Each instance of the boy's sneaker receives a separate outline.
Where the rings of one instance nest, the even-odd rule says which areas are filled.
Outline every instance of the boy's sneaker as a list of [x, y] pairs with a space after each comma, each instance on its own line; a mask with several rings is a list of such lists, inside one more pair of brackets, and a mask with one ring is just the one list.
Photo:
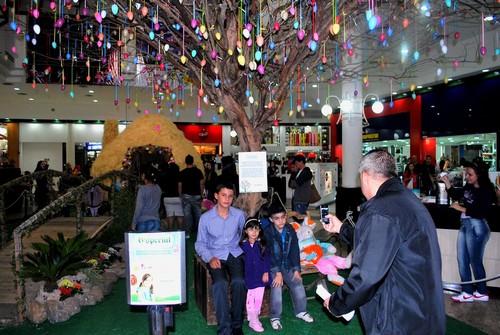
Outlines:
[[474, 301], [488, 302], [489, 300], [489, 296], [485, 294], [481, 294], [477, 291], [475, 291], [472, 296]]
[[315, 321], [314, 320], [311, 315], [307, 312], [303, 312], [296, 315], [297, 318], [301, 319], [307, 323], [311, 323]]
[[454, 296], [451, 297], [451, 299], [455, 302], [461, 302], [459, 303], [466, 302], [473, 302], [474, 300], [473, 295], [469, 294], [465, 292], [462, 292], [461, 294]]
[[282, 329], [282, 325], [280, 321], [280, 319], [273, 319], [269, 320], [271, 321], [271, 327], [274, 329], [272, 330], [281, 331]]

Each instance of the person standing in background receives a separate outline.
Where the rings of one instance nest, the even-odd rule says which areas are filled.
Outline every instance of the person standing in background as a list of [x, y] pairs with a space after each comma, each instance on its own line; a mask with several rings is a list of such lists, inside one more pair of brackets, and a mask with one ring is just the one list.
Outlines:
[[161, 189], [156, 183], [156, 176], [152, 170], [147, 170], [142, 176], [144, 185], [139, 186], [139, 188], [136, 199], [136, 204], [131, 229], [140, 232], [156, 232], [160, 230], [160, 223], [159, 212], [161, 197]]
[[202, 172], [194, 164], [194, 157], [188, 154], [185, 159], [186, 168], [180, 172], [178, 187], [178, 191], [182, 200], [185, 226], [186, 238], [190, 238], [190, 234], [196, 232], [201, 214], [201, 207], [202, 195], [204, 191], [204, 177]]
[[304, 166], [306, 161], [304, 155], [296, 155], [294, 158], [294, 164], [296, 168], [295, 182], [295, 186], [294, 193], [292, 199], [292, 203], [293, 205], [292, 210], [297, 212], [301, 214], [306, 214], [309, 204], [309, 200], [311, 196], [311, 187], [312, 173], [309, 167]]
[[179, 196], [179, 189], [178, 187], [180, 170], [174, 159], [173, 154], [170, 157], [166, 158], [167, 162], [161, 165], [161, 186], [163, 194], [163, 200], [165, 211], [167, 226], [167, 231], [182, 229], [182, 222], [184, 215], [182, 200]]
[[[490, 229], [486, 218], [492, 206], [496, 201], [496, 197], [494, 188], [488, 177], [487, 167], [472, 163], [473, 164], [464, 164], [466, 184], [461, 190], [453, 187], [445, 174], [441, 179], [445, 184], [449, 195], [455, 199], [460, 199], [460, 202], [455, 202], [449, 207], [461, 212], [461, 224], [457, 242], [457, 257], [460, 276], [462, 282], [472, 281], [471, 266], [475, 280], [485, 279], [486, 275], [483, 262], [483, 257], [486, 245], [490, 235]], [[462, 291], [459, 295], [453, 296], [451, 299], [456, 302], [488, 301], [489, 297], [486, 290], [486, 282], [479, 282], [476, 286], [477, 291], [473, 291], [473, 284], [462, 284]]]
[[[37, 210], [41, 210], [43, 207], [47, 206], [50, 201], [49, 196], [49, 182], [47, 174], [35, 176], [36, 185], [35, 192], [35, 201], [37, 206]], [[48, 170], [49, 165], [46, 160], [40, 160], [37, 164], [36, 168], [34, 172], [43, 172]]]

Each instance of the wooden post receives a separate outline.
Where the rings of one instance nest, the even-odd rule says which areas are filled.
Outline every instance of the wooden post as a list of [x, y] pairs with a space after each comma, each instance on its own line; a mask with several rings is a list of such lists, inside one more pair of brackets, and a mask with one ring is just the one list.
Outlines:
[[16, 273], [15, 274], [17, 298], [18, 322], [20, 323], [24, 321], [24, 308], [25, 310], [24, 297], [25, 292], [24, 289], [24, 280], [20, 276], [21, 267], [23, 256], [22, 236], [22, 232], [18, 233], [15, 230], [14, 234], [15, 258], [15, 269]]
[[82, 206], [83, 202], [82, 197], [79, 197], [76, 201], [76, 232], [77, 234], [81, 232], [82, 228], [83, 220]]
[[116, 176], [113, 176], [112, 179], [110, 194], [109, 193], [110, 201], [110, 206], [111, 204], [110, 213], [114, 220], [115, 218], [115, 190]]

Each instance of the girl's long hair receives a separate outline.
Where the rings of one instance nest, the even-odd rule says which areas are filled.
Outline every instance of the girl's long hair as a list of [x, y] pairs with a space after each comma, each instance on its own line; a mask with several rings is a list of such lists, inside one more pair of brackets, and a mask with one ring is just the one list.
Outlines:
[[260, 221], [256, 218], [248, 218], [245, 223], [243, 230], [242, 236], [240, 241], [240, 245], [244, 242], [248, 240], [248, 236], [246, 232], [246, 229], [251, 228], [259, 228], [259, 234], [257, 240], [259, 242], [261, 254], [262, 258], [264, 256], [266, 249], [266, 242], [263, 230], [261, 226], [260, 225]]

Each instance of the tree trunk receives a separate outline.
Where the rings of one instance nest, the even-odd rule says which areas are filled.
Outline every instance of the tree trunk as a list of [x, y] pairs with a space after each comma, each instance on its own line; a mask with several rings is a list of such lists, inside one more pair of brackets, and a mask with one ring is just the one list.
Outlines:
[[[262, 146], [261, 143], [262, 135], [259, 130], [253, 127], [244, 109], [232, 96], [227, 95], [223, 97], [224, 107], [233, 126], [238, 135], [241, 152], [251, 152], [260, 151]], [[251, 193], [244, 193], [239, 195], [235, 202], [236, 207], [241, 208], [249, 217], [255, 216], [266, 201], [262, 197], [260, 192], [255, 192]]]

